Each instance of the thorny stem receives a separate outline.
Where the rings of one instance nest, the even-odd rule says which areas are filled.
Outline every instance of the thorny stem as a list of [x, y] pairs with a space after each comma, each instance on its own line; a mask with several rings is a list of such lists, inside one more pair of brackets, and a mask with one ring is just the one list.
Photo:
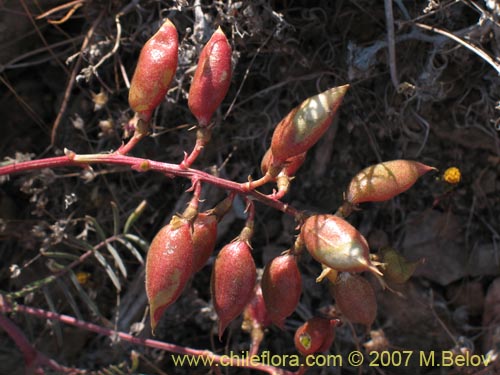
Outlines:
[[246, 210], [248, 214], [246, 221], [245, 226], [238, 237], [240, 240], [245, 242], [248, 244], [250, 244], [251, 237], [253, 236], [254, 229], [255, 209], [254, 205], [252, 201], [247, 199], [247, 205]]
[[199, 127], [196, 134], [196, 142], [194, 147], [192, 151], [189, 155], [185, 155], [183, 162], [181, 162], [180, 166], [186, 169], [190, 168], [193, 163], [194, 163], [201, 153], [203, 149], [208, 143], [211, 137], [211, 127]]
[[201, 193], [201, 182], [195, 176], [192, 180], [192, 184], [191, 188], [186, 191], [193, 191], [193, 195], [186, 209], [183, 214], [183, 217], [191, 222], [192, 222], [196, 219], [198, 212]]
[[254, 181], [249, 178], [249, 181], [241, 184], [242, 188], [247, 191], [250, 191], [260, 187], [274, 180], [274, 178], [271, 174], [267, 173], [264, 176], [259, 179]]
[[191, 179], [195, 178], [202, 182], [204, 182], [249, 198], [254, 200], [292, 216], [298, 221], [304, 216], [300, 211], [278, 200], [269, 197], [257, 191], [253, 190], [248, 191], [242, 184], [221, 178], [199, 170], [189, 168], [185, 169], [178, 165], [129, 156], [118, 154], [86, 154], [78, 155], [73, 152], [68, 151], [66, 156], [62, 156], [9, 164], [0, 168], [0, 175], [9, 175], [15, 173], [47, 168], [70, 167], [79, 167], [86, 168], [90, 164], [105, 164], [127, 166], [134, 170], [139, 172], [152, 171], [160, 172], [170, 177], [181, 177]]
[[[14, 311], [44, 319], [54, 320], [86, 330], [110, 337], [117, 337], [124, 341], [143, 346], [162, 350], [183, 355], [210, 358], [214, 364], [220, 364], [227, 365], [227, 357], [217, 355], [210, 351], [193, 349], [151, 339], [147, 339], [136, 337], [126, 333], [110, 329], [63, 314], [59, 314], [41, 309], [22, 305], [17, 305], [13, 308], [6, 304], [0, 301], [0, 312], [3, 313]], [[238, 366], [244, 368], [248, 368], [275, 375], [294, 375], [294, 373], [268, 365], [257, 363], [250, 361], [239, 361]], [[0, 318], [7, 319], [0, 315]]]
[[124, 155], [127, 155], [139, 142], [144, 136], [144, 134], [138, 133], [136, 132], [128, 141], [127, 143], [122, 145], [116, 152], [116, 153]]

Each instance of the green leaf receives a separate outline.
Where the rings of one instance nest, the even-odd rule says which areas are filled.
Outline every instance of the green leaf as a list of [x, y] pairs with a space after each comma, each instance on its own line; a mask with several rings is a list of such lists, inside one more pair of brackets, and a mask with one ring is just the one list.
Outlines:
[[118, 277], [112, 268], [106, 260], [105, 258], [99, 251], [95, 250], [94, 255], [97, 260], [104, 268], [106, 272], [110, 278], [116, 289], [120, 292], [121, 290], [121, 285]]
[[144, 211], [147, 205], [147, 203], [144, 199], [129, 216], [126, 221], [124, 228], [123, 233], [128, 233], [131, 227]]
[[117, 236], [119, 233], [119, 227], [120, 221], [118, 208], [117, 204], [113, 201], [110, 202], [112, 208], [113, 216], [113, 230], [114, 236]]
[[108, 250], [113, 257], [115, 261], [115, 263], [118, 267], [124, 278], [127, 278], [127, 271], [121, 257], [120, 256], [117, 251], [111, 244], [112, 243], [106, 243], [106, 246]]
[[[49, 310], [54, 313], [58, 313], [49, 290], [47, 286], [44, 286], [42, 289], [45, 299], [49, 307]], [[58, 346], [61, 346], [63, 342], [62, 333], [61, 327], [58, 321], [54, 321], [53, 324], [53, 329], [56, 339]]]
[[42, 254], [40, 255], [51, 258], [66, 259], [73, 261], [80, 259], [78, 255], [62, 252], [44, 251], [40, 253]]
[[405, 283], [413, 274], [418, 266], [424, 262], [420, 260], [413, 262], [409, 261], [404, 257], [396, 250], [389, 247], [381, 248], [380, 252], [382, 256], [382, 260], [384, 264], [384, 277], [389, 281], [400, 284]]
[[91, 223], [95, 230], [99, 238], [103, 241], [104, 241], [107, 239], [107, 235], [106, 235], [104, 230], [103, 229], [94, 217], [86, 215], [85, 219]]
[[135, 246], [134, 248], [133, 243], [123, 238], [120, 237], [116, 238], [116, 242], [117, 241], [127, 248], [136, 259], [142, 264], [144, 264], [144, 260], [142, 256]]
[[124, 277], [127, 278], [127, 271], [122, 259], [115, 248], [111, 244], [108, 240], [104, 231], [95, 218], [88, 216], [85, 218], [90, 221], [96, 230], [96, 232], [102, 241], [106, 243], [107, 250], [111, 254], [114, 259], [115, 263]]
[[139, 237], [135, 235], [129, 234], [125, 234], [125, 236], [124, 237], [129, 240], [136, 244], [146, 253], [148, 252], [149, 248], [149, 243]]
[[74, 314], [78, 320], [83, 320], [83, 317], [74, 298], [72, 293], [69, 290], [65, 283], [63, 282], [59, 279], [57, 279], [56, 282], [58, 286], [62, 291], [68, 303], [73, 311]]

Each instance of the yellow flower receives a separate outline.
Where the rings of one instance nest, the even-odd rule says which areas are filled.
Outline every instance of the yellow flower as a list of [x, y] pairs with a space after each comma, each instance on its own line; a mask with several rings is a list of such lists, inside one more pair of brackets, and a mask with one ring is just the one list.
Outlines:
[[454, 185], [459, 183], [461, 179], [461, 174], [460, 170], [456, 167], [451, 167], [447, 169], [446, 169], [443, 175], [443, 179], [448, 183]]
[[91, 275], [90, 273], [84, 272], [78, 272], [76, 273], [76, 277], [77, 279], [79, 284], [84, 285], [85, 285], [90, 281]]

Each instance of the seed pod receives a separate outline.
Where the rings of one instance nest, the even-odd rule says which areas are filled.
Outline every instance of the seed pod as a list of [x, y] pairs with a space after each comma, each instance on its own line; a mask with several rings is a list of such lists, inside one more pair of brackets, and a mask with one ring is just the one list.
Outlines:
[[245, 308], [243, 312], [243, 318], [242, 329], [245, 331], [250, 333], [251, 339], [250, 353], [256, 353], [264, 337], [264, 328], [270, 325], [271, 323], [264, 301], [260, 284], [257, 284], [254, 290], [254, 294], [250, 302]]
[[142, 117], [145, 122], [149, 120], [154, 109], [158, 106], [165, 96], [175, 73], [177, 67], [178, 57], [178, 36], [176, 28], [171, 21], [167, 19], [163, 24], [156, 34], [151, 37], [142, 48], [136, 68], [131, 82], [129, 94], [129, 106]]
[[323, 214], [325, 215], [315, 215], [307, 218], [302, 226], [300, 235], [308, 251], [314, 259], [326, 266], [334, 269], [338, 271], [353, 272], [357, 272], [370, 271], [381, 276], [383, 274], [376, 268], [374, 263], [370, 261], [368, 244], [366, 240], [353, 226], [343, 219], [337, 216]]
[[174, 217], [169, 224], [162, 228], [155, 237], [152, 242], [147, 255], [146, 264], [146, 274], [145, 279], [147, 296], [150, 306], [151, 324], [153, 332], [165, 309], [174, 302], [181, 294], [192, 272], [193, 256], [193, 245], [191, 227], [190, 222], [178, 217]]
[[373, 165], [359, 172], [351, 181], [348, 188], [346, 196], [348, 201], [352, 204], [358, 204], [364, 202], [375, 202], [386, 201], [407, 190], [416, 182], [419, 177], [435, 168], [423, 164], [418, 162], [406, 160], [394, 160]]
[[229, 88], [232, 74], [231, 61], [232, 49], [224, 33], [219, 27], [202, 50], [189, 92], [188, 107], [197, 119], [200, 126], [204, 127], [208, 125], [212, 116], [225, 97]]
[[225, 329], [230, 322], [243, 312], [244, 308], [251, 300], [256, 281], [256, 269], [254, 261], [252, 257], [250, 247], [247, 242], [238, 239], [222, 248], [215, 261], [211, 281], [211, 288], [213, 304], [219, 318], [219, 340]]
[[359, 275], [346, 273], [341, 273], [334, 284], [331, 284], [331, 292], [339, 309], [346, 318], [353, 323], [359, 323], [369, 326], [375, 321], [377, 310], [377, 304], [374, 290], [369, 282]]
[[257, 284], [254, 291], [254, 294], [251, 300], [245, 308], [243, 313], [244, 319], [244, 326], [248, 327], [250, 330], [257, 326], [264, 328], [268, 326], [272, 323], [264, 301], [262, 289], [260, 284]]
[[217, 216], [204, 212], [199, 214], [198, 214], [193, 224], [193, 236], [194, 254], [193, 273], [195, 273], [202, 269], [213, 252], [215, 247], [217, 235]]
[[335, 327], [337, 324], [337, 320], [331, 320], [319, 317], [313, 317], [307, 321], [297, 329], [294, 338], [295, 348], [303, 355], [307, 355], [327, 351], [333, 343], [335, 336]]
[[326, 131], [330, 125], [340, 105], [349, 85], [336, 87], [309, 98], [291, 111], [277, 126], [273, 134], [271, 148], [274, 159], [274, 165], [280, 165], [288, 159], [294, 156], [304, 153], [316, 143]]
[[299, 302], [302, 289], [301, 276], [294, 255], [288, 253], [274, 258], [271, 262], [266, 265], [262, 278], [262, 290], [265, 303], [270, 317], [273, 323], [283, 329], [284, 325], [284, 320], [293, 313]]

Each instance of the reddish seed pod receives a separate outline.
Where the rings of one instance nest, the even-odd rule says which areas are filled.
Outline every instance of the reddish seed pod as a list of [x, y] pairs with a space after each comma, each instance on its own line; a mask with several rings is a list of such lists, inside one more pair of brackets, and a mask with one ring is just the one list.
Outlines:
[[232, 49], [224, 33], [219, 27], [205, 46], [200, 55], [197, 68], [189, 91], [188, 105], [190, 110], [198, 120], [199, 125], [203, 127], [208, 125], [212, 116], [223, 100], [227, 93], [231, 80], [232, 72], [231, 61]]
[[335, 326], [337, 325], [337, 321], [319, 317], [313, 317], [307, 321], [297, 329], [294, 338], [295, 348], [303, 355], [307, 355], [327, 351], [333, 343], [335, 336]]
[[273, 164], [277, 166], [283, 164], [287, 159], [305, 152], [313, 146], [321, 137], [326, 131], [330, 125], [341, 103], [349, 85], [336, 87], [309, 98], [291, 111], [277, 126], [272, 137], [271, 148], [274, 160]]
[[250, 353], [255, 353], [260, 345], [264, 337], [264, 328], [270, 325], [271, 323], [264, 301], [260, 284], [257, 284], [255, 288], [253, 297], [249, 303], [245, 308], [243, 312], [243, 318], [242, 329], [247, 332], [249, 332], [252, 340], [251, 343]]
[[374, 290], [369, 282], [360, 275], [345, 273], [341, 273], [334, 284], [331, 284], [331, 292], [339, 309], [346, 318], [353, 323], [359, 323], [369, 326], [375, 321], [377, 310], [377, 304]]
[[151, 322], [153, 332], [163, 313], [181, 294], [192, 272], [193, 256], [193, 246], [191, 226], [188, 221], [178, 217], [174, 217], [169, 224], [162, 228], [155, 237], [151, 244], [147, 255], [145, 276], [146, 290], [147, 295], [150, 306]]
[[264, 328], [269, 326], [272, 322], [269, 316], [264, 300], [261, 285], [258, 284], [255, 288], [254, 294], [251, 300], [245, 308], [243, 313], [244, 319], [244, 325], [250, 330], [257, 328]]
[[217, 235], [217, 218], [215, 215], [205, 212], [198, 214], [193, 224], [193, 236], [194, 254], [193, 273], [195, 273], [202, 269], [213, 252], [215, 247]]
[[394, 160], [373, 165], [359, 172], [350, 182], [346, 195], [347, 201], [353, 204], [358, 204], [364, 202], [375, 202], [386, 201], [407, 190], [416, 182], [419, 177], [435, 168], [423, 164], [418, 162], [406, 160]]
[[178, 34], [176, 29], [172, 22], [167, 19], [158, 31], [146, 43], [142, 49], [139, 58], [130, 86], [129, 97], [129, 105], [133, 110], [141, 115], [144, 120], [149, 121], [153, 110], [158, 106], [165, 96], [176, 71], [178, 60]]
[[236, 240], [222, 248], [215, 261], [211, 281], [211, 288], [213, 304], [219, 318], [219, 339], [221, 338], [224, 331], [228, 324], [239, 315], [240, 315], [253, 296], [253, 293], [256, 281], [256, 267], [252, 257], [250, 247], [246, 241]]
[[365, 238], [350, 224], [342, 218], [332, 215], [314, 215], [306, 219], [302, 226], [300, 236], [311, 256], [320, 263], [337, 271], [356, 272], [370, 271], [381, 276], [382, 274], [370, 259], [369, 254], [369, 247]]
[[274, 258], [270, 263], [266, 265], [261, 282], [263, 295], [269, 315], [273, 323], [283, 329], [285, 319], [292, 314], [299, 302], [302, 289], [301, 275], [296, 262], [295, 256], [289, 253]]

